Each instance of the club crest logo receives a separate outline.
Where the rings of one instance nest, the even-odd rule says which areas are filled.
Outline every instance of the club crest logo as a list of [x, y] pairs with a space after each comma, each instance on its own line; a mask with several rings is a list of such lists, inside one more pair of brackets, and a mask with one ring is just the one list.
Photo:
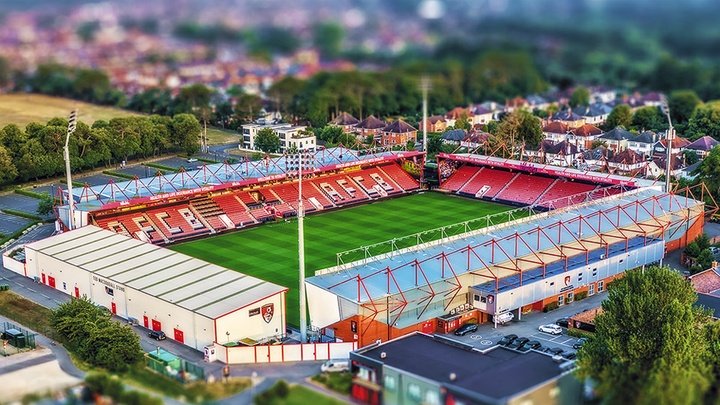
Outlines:
[[493, 304], [494, 300], [494, 296], [492, 295], [488, 295], [487, 298], [487, 303], [489, 304]]
[[566, 276], [564, 279], [564, 282], [565, 286], [569, 286], [571, 282], [571, 278], [570, 276]]
[[261, 308], [261, 313], [263, 318], [266, 323], [270, 323], [273, 317], [274, 313], [274, 306], [272, 303], [264, 305]]

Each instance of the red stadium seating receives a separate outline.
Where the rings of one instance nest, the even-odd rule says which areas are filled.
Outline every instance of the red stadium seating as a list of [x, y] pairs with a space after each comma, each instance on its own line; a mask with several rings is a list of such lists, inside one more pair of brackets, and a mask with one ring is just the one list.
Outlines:
[[404, 170], [396, 163], [383, 166], [377, 168], [391, 179], [403, 189], [406, 191], [409, 191], [419, 189], [420, 185], [413, 177]]
[[[568, 205], [575, 204], [585, 201], [587, 197], [586, 193], [596, 188], [596, 185], [559, 179], [540, 197], [537, 204], [539, 205], [548, 207], [550, 202], [552, 202], [552, 208], [560, 208]], [[564, 198], [564, 197], [574, 196], [571, 198]], [[576, 195], [582, 193], [582, 195]]]
[[189, 204], [177, 204], [172, 206], [167, 206], [160, 208], [146, 211], [146, 214], [152, 222], [158, 226], [160, 231], [164, 233], [169, 239], [176, 239], [201, 234], [208, 233], [210, 230], [202, 221], [190, 208]]
[[[472, 176], [471, 180], [460, 190], [478, 198], [493, 198], [518, 174], [500, 170], [487, 168], [482, 168], [482, 175], [478, 176]], [[481, 169], [474, 166], [474, 171], [478, 171]], [[444, 184], [442, 188], [446, 188]]]
[[246, 206], [242, 204], [234, 193], [228, 193], [226, 194], [213, 196], [212, 198], [228, 217], [235, 226], [246, 226], [257, 223], [255, 220], [250, 214]]
[[247, 205], [249, 207], [251, 206], [260, 204], [249, 192], [245, 191], [239, 191], [241, 192], [237, 192], [238, 197], [239, 197], [243, 204]]
[[165, 243], [167, 240], [166, 236], [161, 232], [157, 226], [153, 223], [141, 212], [134, 212], [120, 215], [111, 216], [96, 220], [97, 225], [113, 231], [117, 233], [125, 234], [136, 238], [149, 241], [153, 243]]
[[511, 180], [508, 184], [495, 198], [523, 204], [531, 204], [541, 196], [545, 191], [554, 181], [554, 179], [521, 173]]
[[478, 173], [478, 167], [472, 166], [462, 166], [455, 171], [452, 175], [443, 182], [442, 188], [447, 190], [454, 191], [458, 191], [473, 177]]
[[227, 227], [220, 218], [220, 215], [224, 214], [223, 210], [216, 204], [216, 202], [206, 196], [202, 196], [191, 200], [190, 204], [193, 209], [206, 220], [208, 224], [218, 231], [226, 229]]
[[380, 190], [384, 190], [388, 194], [393, 194], [400, 193], [404, 191], [398, 184], [398, 183], [391, 178], [384, 172], [383, 172], [377, 168], [369, 168], [362, 171], [368, 175], [366, 177], [373, 179], [373, 185], [377, 185], [376, 189]]

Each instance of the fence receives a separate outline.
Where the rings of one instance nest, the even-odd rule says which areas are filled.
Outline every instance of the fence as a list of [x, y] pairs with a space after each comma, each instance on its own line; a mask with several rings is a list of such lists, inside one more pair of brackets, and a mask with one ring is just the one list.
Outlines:
[[2, 336], [3, 340], [8, 340], [9, 344], [19, 349], [28, 348], [35, 349], [36, 345], [35, 336], [38, 334], [26, 330], [18, 325], [8, 322], [3, 322], [3, 331]]
[[148, 368], [158, 373], [174, 379], [183, 383], [199, 380], [201, 381], [205, 379], [204, 369], [194, 364], [188, 362], [162, 349], [145, 354], [145, 363]]
[[216, 343], [217, 360], [227, 364], [246, 364], [269, 363], [304, 361], [320, 361], [324, 360], [348, 358], [351, 351], [357, 350], [358, 347], [357, 342], [329, 342], [326, 343], [288, 344], [226, 347]]

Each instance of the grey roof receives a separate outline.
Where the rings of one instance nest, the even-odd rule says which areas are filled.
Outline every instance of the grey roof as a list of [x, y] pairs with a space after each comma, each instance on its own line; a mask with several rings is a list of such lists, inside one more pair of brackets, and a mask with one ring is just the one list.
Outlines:
[[696, 140], [686, 147], [686, 149], [698, 150], [705, 151], [709, 151], [719, 144], [720, 142], [711, 137], [706, 135]]
[[639, 143], [654, 144], [657, 140], [659, 137], [654, 132], [650, 131], [645, 131], [631, 139], [628, 140]]
[[589, 117], [596, 117], [600, 116], [607, 115], [612, 111], [612, 107], [604, 103], [593, 103], [591, 105], [578, 110], [577, 109], [577, 113], [582, 116]]
[[176, 252], [90, 225], [29, 244], [26, 247], [120, 284], [173, 304], [211, 319], [216, 319], [232, 311], [286, 290], [287, 288]]
[[455, 130], [446, 131], [446, 132], [442, 134], [442, 139], [447, 140], [456, 141], [460, 141], [464, 140], [468, 132], [463, 129], [453, 129]]
[[[560, 377], [565, 373], [560, 364], [555, 363], [550, 355], [532, 351], [522, 353], [498, 346], [484, 353], [465, 345], [451, 344], [421, 333], [416, 333], [364, 350], [360, 350], [357, 354], [361, 361], [365, 357], [397, 370], [434, 381], [452, 391], [461, 392], [483, 403], [504, 403], [513, 397], [531, 388]], [[449, 380], [452, 373], [457, 377], [453, 380]]]
[[619, 126], [611, 130], [600, 136], [599, 139], [617, 141], [624, 140], [628, 140], [634, 137], [635, 135], [623, 128]]
[[582, 119], [583, 117], [571, 110], [563, 110], [565, 111], [560, 111], [553, 114], [552, 119], [553, 120], [566, 121], [577, 121]]

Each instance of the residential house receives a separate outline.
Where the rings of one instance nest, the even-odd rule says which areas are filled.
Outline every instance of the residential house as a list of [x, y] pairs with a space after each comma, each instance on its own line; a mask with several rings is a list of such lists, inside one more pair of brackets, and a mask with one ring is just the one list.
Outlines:
[[547, 109], [550, 105], [550, 101], [543, 97], [539, 95], [534, 94], [527, 97], [527, 101], [530, 109], [535, 110], [535, 109], [539, 110], [543, 110]]
[[564, 123], [570, 128], [576, 128], [581, 126], [585, 124], [585, 119], [581, 116], [570, 109], [565, 110], [556, 112], [551, 118], [551, 121], [559, 121]]
[[577, 164], [577, 160], [581, 158], [582, 153], [576, 145], [566, 140], [555, 144], [547, 140], [543, 140], [537, 148], [531, 148], [527, 147], [524, 151], [524, 155], [531, 159], [531, 161], [565, 167], [573, 167]]
[[258, 150], [255, 144], [255, 138], [260, 130], [267, 128], [271, 129], [276, 133], [280, 140], [280, 152], [284, 152], [288, 150], [305, 150], [314, 151], [316, 148], [316, 136], [305, 131], [307, 127], [303, 126], [295, 126], [288, 124], [273, 124], [269, 125], [253, 124], [242, 125], [243, 142], [239, 147], [243, 149]]
[[626, 149], [614, 154], [608, 161], [608, 170], [611, 172], [616, 174], [629, 175], [633, 176], [641, 172], [645, 172], [643, 170], [648, 163], [645, 157], [630, 149]]
[[685, 147], [686, 150], [691, 150], [695, 152], [700, 158], [706, 157], [712, 149], [720, 143], [712, 137], [706, 135], [696, 140]]
[[600, 137], [604, 133], [601, 129], [591, 124], [585, 124], [580, 127], [576, 128], [569, 131], [566, 138], [567, 140], [572, 142], [581, 149], [588, 149], [592, 148], [592, 143]]
[[377, 119], [374, 115], [370, 115], [358, 123], [355, 127], [356, 130], [360, 135], [365, 136], [371, 135], [377, 138], [382, 132], [382, 131], [387, 125], [384, 121]]
[[477, 105], [471, 108], [472, 116], [472, 122], [473, 126], [476, 125], [485, 125], [492, 121], [494, 117], [494, 112], [491, 110], [486, 108], [481, 105]]
[[717, 262], [713, 262], [710, 269], [695, 274], [687, 277], [698, 296], [698, 298], [695, 305], [701, 306], [710, 311], [712, 318], [716, 320], [720, 319], [720, 270]]
[[[675, 137], [672, 141], [672, 145], [671, 154], [675, 155], [680, 154], [692, 143], [684, 138], [679, 137]], [[653, 149], [653, 154], [660, 155], [667, 155], [667, 140], [668, 139], [664, 138], [655, 143]]]
[[633, 150], [639, 154], [648, 157], [653, 154], [653, 148], [659, 138], [657, 134], [651, 131], [645, 131], [641, 133], [632, 137], [627, 140], [627, 148]]
[[[651, 161], [648, 163], [646, 171], [646, 176], [656, 178], [666, 173], [667, 165], [667, 157], [664, 155], [654, 155]], [[672, 162], [671, 173], [675, 177], [683, 175], [683, 171], [685, 167], [684, 159], [678, 155], [673, 155], [671, 162]]]
[[661, 93], [655, 92], [650, 92], [645, 94], [641, 97], [641, 101], [644, 106], [661, 106], [662, 102], [663, 95]]
[[628, 131], [623, 128], [619, 126], [605, 133], [598, 137], [599, 140], [606, 142], [607, 146], [614, 151], [618, 152], [627, 148], [628, 139], [634, 138], [634, 134]]
[[507, 100], [506, 99], [505, 107], [505, 111], [509, 113], [514, 111], [517, 109], [528, 108], [529, 104], [527, 100], [521, 97], [515, 97], [515, 98]]
[[360, 122], [358, 119], [346, 112], [342, 112], [329, 123], [329, 125], [340, 127], [343, 131], [347, 133], [354, 132], [356, 127]]
[[460, 143], [460, 146], [470, 149], [475, 149], [485, 145], [491, 134], [486, 132], [478, 131], [470, 131]]
[[402, 146], [406, 145], [409, 140], [416, 141], [417, 133], [417, 129], [400, 119], [399, 119], [389, 124], [382, 130], [381, 137], [381, 145], [386, 146], [395, 146], [399, 145]]
[[467, 118], [469, 122], [473, 119], [468, 108], [459, 107], [455, 107], [447, 113], [445, 114], [446, 122], [446, 126], [454, 126], [457, 120], [463, 117]]
[[606, 171], [608, 167], [607, 161], [614, 155], [614, 151], [602, 145], [589, 150], [585, 150], [579, 160], [577, 167], [582, 170], [601, 171]]
[[576, 113], [581, 116], [582, 116], [585, 121], [585, 123], [597, 125], [604, 123], [612, 110], [612, 107], [604, 103], [598, 103], [596, 102], [588, 106], [576, 109]]
[[560, 121], [552, 121], [543, 126], [543, 132], [546, 140], [556, 143], [561, 142], [567, 139], [568, 133], [570, 129], [566, 124]]
[[581, 403], [583, 399], [582, 383], [573, 374], [575, 361], [556, 361], [552, 355], [535, 350], [519, 351], [497, 345], [482, 351], [467, 344], [452, 341], [446, 338], [416, 332], [350, 353], [352, 379], [351, 396], [354, 402], [364, 404], [468, 404], [491, 405], [522, 404], [568, 404]]
[[594, 100], [600, 103], [610, 103], [614, 101], [617, 97], [617, 91], [614, 89], [602, 86], [593, 86], [589, 88], [590, 94], [590, 100]]
[[467, 135], [467, 131], [463, 129], [455, 129], [444, 132], [441, 137], [443, 139], [443, 143], [448, 144], [459, 146], [461, 142], [465, 139]]
[[[427, 128], [426, 128], [428, 132], [444, 132], [448, 125], [446, 120], [444, 116], [440, 115], [435, 115], [427, 118], [427, 124]], [[419, 130], [423, 131], [423, 121], [421, 121], [419, 126]]]

